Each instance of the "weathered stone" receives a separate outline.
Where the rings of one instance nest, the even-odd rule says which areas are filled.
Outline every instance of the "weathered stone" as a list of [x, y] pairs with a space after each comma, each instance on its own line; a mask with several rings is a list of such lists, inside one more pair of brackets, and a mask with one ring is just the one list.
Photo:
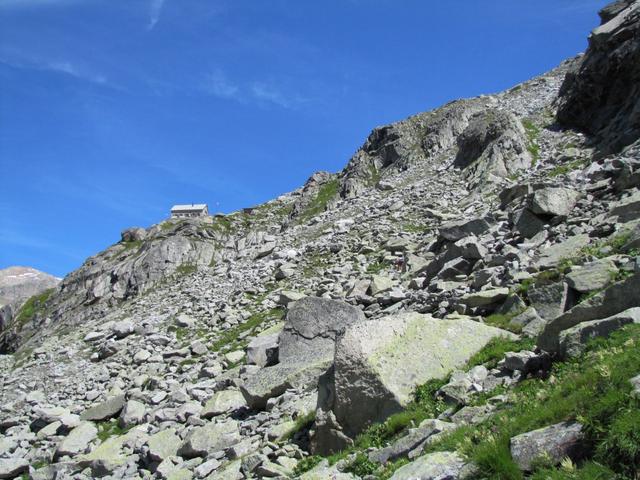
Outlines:
[[540, 348], [553, 353], [559, 353], [560, 347], [560, 333], [582, 322], [606, 318], [631, 308], [640, 306], [640, 297], [638, 293], [640, 289], [640, 273], [636, 273], [630, 277], [614, 284], [595, 296], [582, 302], [558, 317], [548, 322], [538, 338], [537, 344]]
[[584, 264], [580, 267], [572, 267], [571, 272], [566, 275], [566, 281], [570, 287], [579, 292], [584, 293], [603, 289], [613, 281], [618, 270], [614, 263], [608, 259], [604, 259]]
[[380, 275], [373, 275], [369, 287], [369, 295], [375, 296], [383, 292], [390, 290], [394, 285], [394, 283], [392, 279], [388, 277]]
[[260, 335], [255, 338], [248, 344], [246, 352], [247, 358], [247, 363], [257, 365], [261, 367], [270, 366], [275, 364], [278, 362], [279, 340], [279, 333], [276, 333], [268, 335]]
[[281, 395], [290, 388], [316, 388], [318, 377], [330, 367], [332, 359], [314, 359], [306, 363], [293, 363], [279, 364], [262, 369], [255, 374], [248, 377], [246, 381], [240, 386], [240, 390], [250, 408], [257, 409], [264, 409], [268, 399]]
[[119, 419], [119, 425], [123, 428], [128, 428], [143, 422], [146, 411], [145, 405], [137, 400], [130, 400], [126, 402], [126, 403], [120, 414]]
[[471, 235], [481, 235], [489, 229], [489, 225], [487, 221], [481, 218], [475, 218], [477, 219], [455, 221], [446, 223], [441, 226], [439, 230], [439, 233], [442, 238], [449, 241], [454, 242]]
[[287, 314], [283, 330], [280, 335], [279, 358], [281, 363], [305, 361], [310, 358], [329, 358], [333, 356], [336, 335], [346, 327], [352, 324], [364, 321], [365, 317], [361, 310], [343, 302], [315, 297], [306, 297], [294, 303]]
[[202, 427], [196, 427], [188, 434], [178, 451], [179, 455], [185, 458], [190, 458], [207, 456], [209, 453], [225, 449], [239, 442], [241, 439], [237, 424], [234, 420], [228, 420], [222, 423], [209, 423]]
[[478, 292], [467, 294], [460, 298], [460, 302], [470, 307], [481, 307], [498, 304], [500, 302], [506, 299], [509, 293], [509, 288], [495, 288], [493, 289], [482, 290]]
[[563, 422], [516, 436], [511, 439], [510, 444], [511, 454], [514, 460], [521, 470], [530, 471], [534, 461], [543, 456], [547, 460], [557, 465], [565, 456], [578, 461], [585, 452], [583, 441], [582, 426], [578, 423]]
[[500, 336], [513, 337], [510, 333], [464, 318], [452, 320], [438, 320], [426, 315], [408, 313], [353, 325], [347, 329], [336, 345], [334, 390], [335, 394], [334, 412], [338, 421], [347, 435], [353, 436], [372, 423], [382, 421], [392, 414], [402, 409], [410, 400], [415, 386], [434, 378], [440, 378], [451, 370], [462, 365], [476, 352], [493, 338]]
[[534, 262], [537, 268], [544, 269], [555, 267], [563, 260], [575, 257], [578, 251], [589, 244], [591, 240], [589, 236], [585, 234], [579, 234], [568, 238], [564, 241], [543, 249], [539, 253]]
[[371, 452], [368, 456], [370, 460], [383, 464], [397, 459], [407, 455], [414, 450], [421, 450], [428, 438], [439, 433], [456, 429], [454, 424], [437, 420], [430, 419], [424, 421], [416, 428], [411, 430], [404, 436], [397, 440], [390, 446]]
[[562, 314], [567, 309], [569, 302], [567, 284], [563, 282], [556, 282], [548, 285], [531, 287], [527, 293], [527, 295], [531, 305], [536, 311], [539, 316], [546, 320], [551, 320]]
[[560, 344], [560, 355], [563, 357], [574, 357], [580, 355], [584, 350], [589, 340], [598, 337], [604, 337], [630, 323], [640, 323], [640, 307], [635, 307], [614, 315], [610, 317], [598, 320], [594, 320], [581, 323], [561, 332], [559, 340]]
[[123, 435], [109, 438], [89, 453], [78, 458], [78, 464], [82, 468], [90, 467], [94, 477], [100, 477], [112, 474], [117, 469], [125, 465], [129, 462], [135, 462], [137, 455], [131, 453], [131, 449], [126, 446], [135, 444], [138, 441], [142, 441], [146, 438], [146, 434], [142, 426], [134, 428]]
[[452, 452], [436, 452], [421, 456], [412, 462], [399, 468], [390, 479], [393, 480], [461, 480], [474, 478], [477, 473], [477, 469], [456, 453]]
[[567, 188], [555, 188], [551, 187], [538, 190], [534, 193], [529, 207], [533, 213], [538, 215], [561, 216], [567, 216], [572, 211], [581, 195], [577, 191]]
[[0, 459], [0, 479], [12, 479], [17, 477], [29, 470], [29, 462], [24, 459], [20, 458], [6, 458], [4, 459]]
[[88, 449], [90, 444], [97, 436], [98, 431], [95, 425], [91, 422], [85, 421], [71, 431], [60, 443], [57, 448], [55, 454], [55, 458], [59, 458], [63, 456], [73, 456], [84, 452]]
[[287, 307], [292, 303], [307, 296], [302, 293], [294, 291], [284, 290], [278, 293], [278, 297], [276, 301], [277, 304]]
[[147, 443], [149, 449], [148, 454], [151, 460], [158, 462], [161, 462], [171, 456], [175, 456], [182, 442], [175, 429], [171, 428], [168, 428], [152, 435], [148, 438]]
[[100, 421], [108, 419], [118, 415], [124, 406], [125, 404], [125, 395], [119, 395], [107, 399], [107, 400], [84, 411], [81, 415], [81, 420], [85, 420]]
[[206, 419], [239, 409], [247, 405], [243, 395], [237, 390], [224, 390], [215, 393], [206, 403], [200, 415], [201, 417]]

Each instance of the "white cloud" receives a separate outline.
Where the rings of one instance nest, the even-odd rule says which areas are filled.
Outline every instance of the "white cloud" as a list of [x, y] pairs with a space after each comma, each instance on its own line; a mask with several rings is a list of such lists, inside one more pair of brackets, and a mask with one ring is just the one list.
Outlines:
[[150, 0], [149, 19], [149, 23], [147, 27], [148, 30], [152, 30], [158, 22], [160, 18], [164, 4], [165, 4], [165, 0]]
[[202, 91], [207, 94], [226, 100], [232, 100], [242, 103], [272, 104], [287, 109], [296, 109], [309, 100], [295, 92], [279, 87], [273, 82], [254, 81], [250, 82], [235, 82], [229, 79], [223, 71], [219, 69], [208, 75], [202, 86]]
[[209, 74], [204, 83], [203, 88], [206, 93], [220, 98], [241, 100], [240, 91], [240, 87], [237, 85], [229, 81], [224, 73], [220, 70], [217, 70], [210, 74]]

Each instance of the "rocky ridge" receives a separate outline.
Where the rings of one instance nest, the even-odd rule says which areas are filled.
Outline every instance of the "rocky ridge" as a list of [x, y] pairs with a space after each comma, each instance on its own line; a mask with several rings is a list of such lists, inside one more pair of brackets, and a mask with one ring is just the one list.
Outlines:
[[[125, 229], [121, 242], [89, 259], [21, 322], [7, 325], [2, 334], [2, 402], [0, 418], [0, 479], [26, 476], [37, 479], [136, 478], [394, 478], [511, 478], [601, 468], [605, 475], [635, 476], [640, 459], [621, 447], [606, 448], [593, 431], [605, 421], [575, 399], [582, 375], [592, 375], [586, 383], [612, 394], [629, 419], [640, 395], [638, 342], [640, 262], [640, 145], [634, 121], [637, 83], [632, 60], [639, 50], [637, 1], [619, 1], [602, 11], [603, 25], [594, 31], [586, 54], [503, 93], [455, 102], [373, 131], [341, 173], [315, 173], [302, 188], [258, 207], [203, 220], [166, 221], [147, 229]], [[614, 333], [606, 347], [592, 354], [591, 339]], [[588, 104], [585, 87], [604, 92], [596, 104]], [[613, 432], [617, 411], [605, 415]], [[568, 397], [574, 410], [561, 410]], [[550, 413], [534, 417], [536, 409]]]

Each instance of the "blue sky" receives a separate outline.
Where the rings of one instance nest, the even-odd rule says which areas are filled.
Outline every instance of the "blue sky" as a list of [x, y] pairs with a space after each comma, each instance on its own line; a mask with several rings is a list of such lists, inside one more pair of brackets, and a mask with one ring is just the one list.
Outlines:
[[134, 225], [149, 226], [163, 219], [173, 203], [208, 203], [213, 211], [228, 212], [265, 201], [298, 187], [316, 170], [339, 171], [373, 128], [436, 107], [452, 99], [499, 91], [543, 72], [586, 48], [587, 33], [598, 24], [597, 10], [608, 2], [599, 0], [439, 0], [0, 0], [0, 170], [3, 176], [0, 203], [0, 268], [26, 264], [61, 276], [78, 267], [85, 258], [118, 241], [121, 229]]

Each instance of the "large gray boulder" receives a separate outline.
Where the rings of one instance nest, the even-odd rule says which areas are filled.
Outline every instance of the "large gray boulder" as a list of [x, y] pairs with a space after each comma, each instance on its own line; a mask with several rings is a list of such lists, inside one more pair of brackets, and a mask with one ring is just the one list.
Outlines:
[[579, 267], [572, 267], [571, 271], [566, 277], [566, 281], [571, 288], [581, 293], [583, 293], [600, 290], [610, 284], [618, 271], [614, 262], [607, 258], [587, 263]]
[[443, 377], [452, 370], [461, 366], [493, 338], [502, 336], [512, 338], [514, 334], [464, 318], [448, 320], [442, 320], [416, 313], [406, 313], [352, 325], [338, 340], [335, 353], [333, 391], [334, 396], [333, 413], [347, 436], [354, 437], [370, 424], [385, 420], [388, 416], [401, 410], [411, 401], [415, 387], [432, 379]]
[[640, 307], [640, 272], [622, 281], [615, 283], [593, 297], [580, 303], [556, 318], [547, 323], [538, 338], [537, 343], [540, 348], [551, 353], [560, 353], [560, 336], [561, 332], [581, 323], [592, 320], [603, 319], [635, 307]]
[[18, 478], [22, 474], [28, 472], [29, 468], [29, 462], [22, 458], [4, 458], [0, 460], [0, 479], [11, 479]]
[[391, 480], [460, 480], [476, 478], [478, 473], [477, 468], [470, 463], [455, 452], [435, 452], [419, 457], [414, 461], [398, 469], [391, 478]]
[[73, 456], [86, 451], [89, 447], [91, 442], [97, 437], [98, 431], [95, 425], [91, 422], [86, 421], [82, 423], [75, 428], [61, 441], [56, 450], [54, 458], [59, 458], [65, 456]]
[[284, 327], [279, 337], [279, 363], [262, 369], [248, 378], [240, 388], [249, 406], [254, 409], [263, 409], [268, 399], [280, 395], [290, 388], [315, 388], [319, 377], [329, 368], [333, 360], [336, 337], [345, 327], [365, 321], [365, 317], [362, 311], [344, 302], [316, 297], [305, 297], [293, 303], [287, 315]]
[[102, 421], [118, 415], [125, 405], [125, 395], [118, 395], [107, 399], [107, 400], [85, 410], [80, 416], [81, 420]]
[[216, 452], [227, 448], [241, 441], [241, 437], [238, 428], [237, 422], [233, 420], [228, 420], [221, 423], [208, 423], [204, 426], [195, 428], [191, 430], [178, 450], [178, 454], [184, 458], [205, 457], [210, 453]]
[[516, 436], [510, 439], [510, 448], [512, 457], [520, 469], [526, 471], [531, 471], [534, 461], [542, 457], [554, 464], [558, 464], [563, 458], [568, 457], [574, 460], [580, 459], [585, 453], [583, 441], [584, 437], [582, 430], [582, 425], [576, 422], [563, 422]]
[[529, 208], [534, 214], [546, 216], [567, 216], [574, 208], [581, 195], [580, 193], [572, 189], [566, 188], [558, 188], [550, 187], [535, 191], [532, 197]]
[[287, 314], [283, 330], [280, 335], [279, 346], [279, 355], [280, 363], [298, 362], [302, 359], [313, 358], [325, 358], [333, 356], [333, 352], [336, 338], [339, 332], [350, 325], [364, 321], [365, 317], [362, 311], [344, 302], [316, 297], [305, 297], [293, 303]]
[[640, 323], [640, 308], [636, 307], [624, 311], [607, 318], [583, 322], [560, 333], [560, 355], [563, 357], [574, 357], [581, 354], [590, 340], [597, 337], [605, 337], [628, 324], [635, 323]]

